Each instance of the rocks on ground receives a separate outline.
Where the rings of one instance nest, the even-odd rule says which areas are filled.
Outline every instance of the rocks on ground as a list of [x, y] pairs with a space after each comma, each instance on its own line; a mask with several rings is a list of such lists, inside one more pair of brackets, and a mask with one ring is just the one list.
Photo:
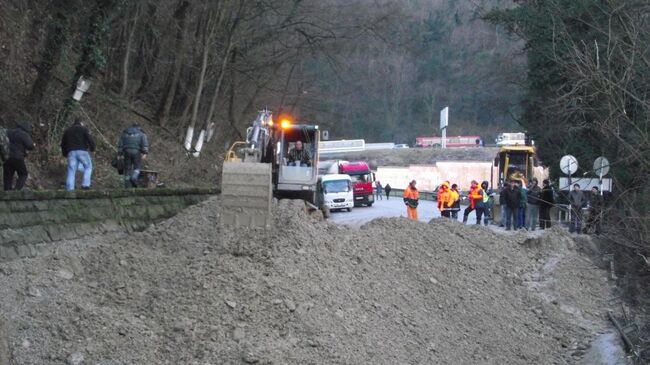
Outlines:
[[602, 327], [601, 310], [609, 289], [604, 274], [576, 252], [572, 238], [555, 229], [531, 241], [524, 235], [504, 236], [483, 227], [467, 226], [447, 220], [435, 220], [427, 224], [396, 218], [375, 220], [356, 230], [307, 217], [301, 202], [282, 201], [274, 207], [274, 228], [236, 230], [219, 225], [219, 201], [216, 197], [143, 232], [127, 236], [97, 236], [89, 246], [63, 244], [51, 255], [1, 264], [4, 285], [0, 289], [0, 307], [13, 356], [17, 363], [52, 364], [68, 363], [189, 364], [243, 363], [258, 364], [374, 364], [491, 363], [495, 364], [574, 363], [590, 337]]

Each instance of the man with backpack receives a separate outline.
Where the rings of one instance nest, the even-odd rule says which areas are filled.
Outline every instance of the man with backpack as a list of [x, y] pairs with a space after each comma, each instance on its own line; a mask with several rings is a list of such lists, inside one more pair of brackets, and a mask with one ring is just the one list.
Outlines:
[[124, 182], [125, 188], [137, 187], [142, 163], [142, 160], [146, 158], [149, 148], [149, 144], [147, 136], [139, 125], [135, 123], [123, 131], [118, 144], [118, 154], [124, 158]]
[[[9, 141], [9, 158], [3, 164], [3, 174], [4, 190], [8, 191], [13, 189], [17, 190], [21, 190], [24, 186], [28, 176], [28, 171], [25, 162], [27, 151], [34, 150], [35, 146], [31, 137], [32, 129], [31, 123], [25, 121], [17, 123], [17, 127], [8, 131], [7, 134]], [[15, 173], [18, 175], [15, 186], [13, 182]]]

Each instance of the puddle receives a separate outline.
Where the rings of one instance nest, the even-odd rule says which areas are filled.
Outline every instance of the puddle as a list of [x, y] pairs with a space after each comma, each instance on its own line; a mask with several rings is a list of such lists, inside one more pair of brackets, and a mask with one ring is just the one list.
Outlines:
[[583, 365], [631, 365], [632, 363], [626, 356], [621, 339], [616, 331], [611, 331], [600, 335], [592, 342], [591, 347], [586, 353], [579, 363]]

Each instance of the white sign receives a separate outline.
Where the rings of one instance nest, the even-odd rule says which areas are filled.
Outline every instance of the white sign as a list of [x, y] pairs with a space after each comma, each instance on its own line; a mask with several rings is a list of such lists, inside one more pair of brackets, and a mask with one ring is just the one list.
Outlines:
[[559, 189], [565, 191], [572, 190], [572, 186], [575, 184], [579, 185], [581, 190], [586, 191], [590, 190], [594, 187], [598, 187], [601, 191], [605, 191], [612, 192], [612, 178], [602, 178], [602, 187], [600, 187], [600, 180], [597, 178], [575, 178], [571, 180], [571, 187], [569, 184], [569, 179], [566, 177], [561, 177], [559, 180]]
[[570, 176], [572, 175], [577, 171], [578, 167], [578, 162], [576, 158], [574, 156], [570, 155], [565, 155], [565, 156], [561, 158], [560, 164], [561, 170], [564, 174], [566, 174]]
[[604, 157], [598, 157], [594, 162], [594, 164], [593, 168], [595, 173], [601, 177], [607, 175], [609, 171], [610, 167], [609, 161]]
[[440, 128], [441, 130], [447, 128], [448, 124], [449, 108], [450, 107], [446, 107], [440, 111]]

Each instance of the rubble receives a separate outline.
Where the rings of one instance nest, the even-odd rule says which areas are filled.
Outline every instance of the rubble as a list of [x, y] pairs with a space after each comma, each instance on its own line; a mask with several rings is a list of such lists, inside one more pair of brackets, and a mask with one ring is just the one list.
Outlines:
[[[249, 364], [342, 364], [502, 363], [515, 364], [548, 363], [575, 363], [590, 342], [606, 325], [602, 315], [610, 289], [605, 274], [580, 254], [570, 236], [555, 228], [532, 240], [525, 235], [503, 235], [486, 228], [436, 218], [428, 224], [400, 218], [377, 219], [357, 229], [339, 226], [307, 215], [301, 202], [285, 200], [275, 204], [273, 228], [237, 230], [220, 224], [219, 199], [215, 197], [141, 233], [104, 235], [88, 238], [90, 244], [64, 243], [50, 255], [0, 264], [0, 271], [13, 273], [2, 280], [0, 310], [14, 359], [20, 364], [97, 363], [153, 364], [206, 363]], [[74, 272], [60, 267], [64, 263], [74, 268]], [[28, 338], [31, 346], [20, 346]]]

